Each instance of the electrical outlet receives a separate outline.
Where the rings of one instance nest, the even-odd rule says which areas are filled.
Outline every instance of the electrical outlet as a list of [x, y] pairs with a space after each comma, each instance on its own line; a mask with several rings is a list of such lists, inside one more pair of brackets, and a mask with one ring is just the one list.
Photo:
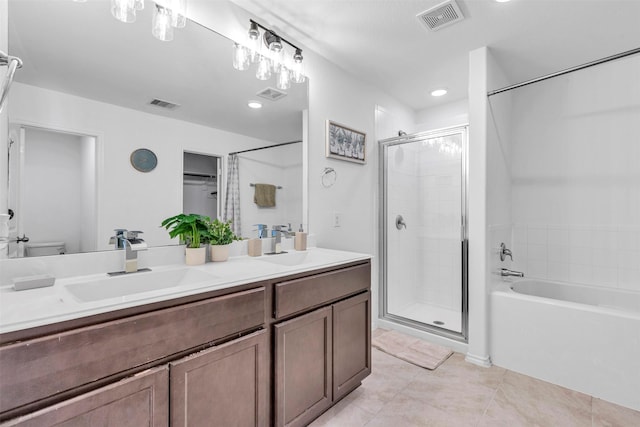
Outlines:
[[341, 226], [342, 218], [342, 213], [338, 212], [334, 212], [333, 215], [333, 227], [339, 227]]

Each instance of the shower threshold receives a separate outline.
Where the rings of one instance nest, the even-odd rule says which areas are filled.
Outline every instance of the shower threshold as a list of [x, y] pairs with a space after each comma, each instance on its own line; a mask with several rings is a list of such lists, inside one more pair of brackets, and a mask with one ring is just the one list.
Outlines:
[[424, 303], [413, 303], [407, 307], [391, 314], [421, 323], [446, 329], [454, 332], [461, 333], [462, 329], [462, 317], [460, 312], [445, 308]]

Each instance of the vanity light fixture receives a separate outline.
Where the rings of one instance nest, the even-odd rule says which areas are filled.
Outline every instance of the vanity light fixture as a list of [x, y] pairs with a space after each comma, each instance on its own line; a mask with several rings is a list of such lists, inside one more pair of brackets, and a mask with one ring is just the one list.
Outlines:
[[447, 89], [441, 88], [440, 89], [436, 89], [431, 92], [431, 96], [438, 97], [442, 96], [446, 94], [447, 94]]
[[[162, 41], [171, 41], [173, 38], [173, 28], [184, 28], [186, 24], [186, 16], [187, 0], [156, 0], [154, 13], [152, 23], [152, 32], [153, 36]], [[136, 12], [144, 9], [144, 0], [111, 0], [111, 12], [113, 16], [121, 22], [132, 23], [136, 21]]]
[[[233, 54], [233, 67], [237, 70], [244, 71], [253, 63], [257, 63], [256, 77], [260, 80], [267, 80], [276, 74], [276, 88], [283, 90], [289, 89], [292, 83], [303, 83], [306, 79], [304, 74], [302, 50], [287, 40], [280, 36], [274, 31], [265, 27], [253, 20], [250, 20], [250, 26], [246, 43], [234, 43]], [[287, 46], [294, 51], [287, 56]]]

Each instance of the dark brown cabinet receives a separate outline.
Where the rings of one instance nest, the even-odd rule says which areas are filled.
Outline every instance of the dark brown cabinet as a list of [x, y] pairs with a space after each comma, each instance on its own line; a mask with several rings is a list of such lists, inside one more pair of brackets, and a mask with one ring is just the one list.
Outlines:
[[308, 424], [359, 385], [371, 371], [370, 261], [366, 260], [208, 292], [103, 315], [97, 315], [0, 336], [0, 426], [148, 426], [152, 427], [181, 426], [300, 426]]
[[332, 311], [330, 306], [279, 324], [275, 326], [275, 349], [274, 353], [275, 373], [274, 377], [276, 394], [275, 399], [275, 426], [305, 426], [332, 405]]
[[275, 426], [305, 426], [328, 408], [359, 385], [364, 378], [371, 373], [371, 354], [370, 339], [371, 333], [370, 290], [358, 295], [275, 325], [275, 349], [274, 353], [275, 375]]
[[223, 426], [268, 426], [267, 420], [269, 360], [268, 356], [269, 344], [267, 331], [263, 330], [250, 335], [187, 357], [170, 364], [171, 387], [170, 392], [171, 427], [216, 425]]
[[142, 426], [159, 427], [166, 427], [168, 423], [169, 411], [168, 403], [169, 371], [167, 365], [139, 373], [134, 376], [81, 395], [58, 404], [7, 422], [3, 426], [37, 427], [48, 426], [84, 427], [89, 426], [138, 427]]
[[357, 387], [371, 372], [371, 326], [370, 291], [366, 292], [333, 305], [333, 400], [337, 401]]

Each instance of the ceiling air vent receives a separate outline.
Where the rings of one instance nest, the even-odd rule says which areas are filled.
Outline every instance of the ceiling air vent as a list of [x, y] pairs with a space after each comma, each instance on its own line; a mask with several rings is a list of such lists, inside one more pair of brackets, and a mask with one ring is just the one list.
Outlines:
[[174, 103], [158, 99], [154, 99], [148, 104], [167, 109], [172, 110], [178, 107], [179, 107], [179, 105]]
[[464, 17], [459, 7], [454, 0], [448, 0], [440, 4], [417, 15], [417, 18], [431, 31], [436, 31], [440, 29], [453, 24], [464, 19]]
[[268, 87], [267, 88], [257, 93], [256, 95], [263, 98], [273, 101], [279, 100], [287, 95], [287, 93], [274, 88]]

